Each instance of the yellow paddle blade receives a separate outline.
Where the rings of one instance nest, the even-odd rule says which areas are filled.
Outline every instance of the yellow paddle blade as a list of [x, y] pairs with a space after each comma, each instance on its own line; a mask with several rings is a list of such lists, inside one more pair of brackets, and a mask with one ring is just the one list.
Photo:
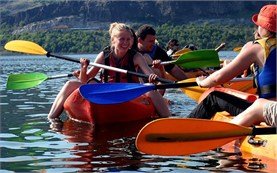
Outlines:
[[186, 53], [192, 51], [188, 48], [184, 48], [184, 49], [179, 50], [172, 55], [173, 58], [177, 58], [182, 55]]
[[47, 51], [42, 48], [42, 47], [35, 43], [30, 41], [18, 40], [14, 40], [9, 42], [3, 47], [7, 50], [23, 53], [38, 55], [46, 55], [47, 53]]
[[232, 50], [235, 52], [240, 52], [242, 48], [243, 47], [236, 47]]
[[136, 147], [141, 151], [148, 154], [166, 155], [170, 156], [177, 155], [187, 155], [205, 151], [219, 147], [243, 136], [246, 136], [252, 133], [252, 129], [225, 122], [207, 120], [187, 118], [164, 118], [162, 119], [154, 120], [143, 127], [139, 133], [136, 139]]
[[[202, 88], [198, 86], [194, 86], [190, 87], [187, 87], [181, 88], [182, 92], [186, 95], [193, 100], [197, 102], [200, 97], [207, 89], [208, 88]], [[179, 83], [194, 82], [195, 82], [195, 78], [191, 78], [177, 82]]]

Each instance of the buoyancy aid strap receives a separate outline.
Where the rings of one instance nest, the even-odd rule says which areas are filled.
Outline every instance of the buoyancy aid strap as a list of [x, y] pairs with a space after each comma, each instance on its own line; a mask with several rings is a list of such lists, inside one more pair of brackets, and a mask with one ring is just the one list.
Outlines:
[[271, 51], [275, 48], [276, 48], [276, 38], [270, 38], [266, 37], [266, 38], [259, 39], [254, 42], [254, 43], [258, 43], [263, 47], [264, 51], [264, 58], [266, 59], [269, 55]]
[[271, 93], [273, 91], [277, 92], [276, 91], [276, 85], [266, 85], [264, 86], [259, 88], [259, 92], [265, 94]]

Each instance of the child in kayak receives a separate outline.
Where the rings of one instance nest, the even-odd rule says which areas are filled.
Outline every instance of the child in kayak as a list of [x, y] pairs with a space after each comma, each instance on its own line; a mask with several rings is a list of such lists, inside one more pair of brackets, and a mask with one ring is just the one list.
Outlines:
[[[277, 5], [266, 5], [260, 10], [259, 14], [255, 14], [252, 18], [252, 21], [258, 26], [257, 33], [259, 39], [246, 43], [235, 59], [226, 66], [207, 77], [202, 76], [195, 79], [200, 87], [212, 87], [229, 81], [240, 74], [252, 64], [254, 63], [256, 69], [254, 73], [258, 91], [259, 98], [264, 98], [276, 102], [276, 27]], [[210, 119], [216, 112], [225, 111], [229, 112], [231, 115], [235, 116], [239, 114], [249, 107], [252, 103], [246, 101], [225, 93], [213, 91], [190, 113], [189, 118], [197, 118]]]
[[[131, 71], [138, 67], [146, 74], [149, 75], [149, 82], [154, 82], [157, 76], [151, 69], [147, 64], [141, 54], [132, 49], [131, 48], [134, 42], [134, 37], [133, 32], [130, 27], [122, 23], [112, 23], [109, 30], [110, 38], [110, 47], [99, 53], [95, 59], [95, 63], [101, 64], [105, 64], [109, 61], [110, 66], [126, 68]], [[77, 81], [68, 81], [63, 87], [57, 96], [54, 102], [48, 115], [48, 119], [54, 119], [59, 117], [63, 110], [63, 106], [65, 101], [73, 91], [80, 87], [81, 85], [86, 84], [89, 79], [94, 78], [97, 74], [99, 72], [100, 68], [94, 66], [87, 70], [89, 63], [87, 59], [81, 58], [80, 60], [81, 64], [81, 68], [78, 74], [75, 73], [79, 80]], [[158, 91], [151, 91], [146, 94], [151, 98], [156, 110], [160, 117], [167, 117], [172, 116], [163, 98]], [[134, 82], [138, 81], [135, 77], [117, 73], [109, 71], [108, 74], [103, 76], [102, 81], [111, 82]], [[160, 61], [155, 61], [153, 65], [155, 66], [159, 66]], [[106, 53], [108, 53], [108, 58], [104, 58]]]

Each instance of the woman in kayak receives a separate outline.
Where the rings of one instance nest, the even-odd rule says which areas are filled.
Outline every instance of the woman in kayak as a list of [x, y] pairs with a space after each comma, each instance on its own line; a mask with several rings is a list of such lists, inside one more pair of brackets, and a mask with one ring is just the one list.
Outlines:
[[[112, 23], [109, 30], [110, 38], [110, 47], [106, 48], [96, 56], [95, 63], [108, 65], [121, 68], [125, 68], [127, 70], [134, 71], [138, 66], [145, 74], [149, 75], [149, 82], [154, 82], [157, 76], [151, 69], [147, 64], [141, 54], [132, 49], [134, 41], [134, 35], [132, 29], [128, 26], [122, 23]], [[81, 58], [80, 60], [81, 64], [81, 69], [77, 75], [79, 79], [78, 81], [68, 81], [63, 87], [57, 96], [54, 102], [48, 115], [48, 119], [53, 119], [58, 118], [64, 109], [63, 105], [65, 101], [71, 93], [82, 85], [87, 83], [89, 79], [94, 78], [97, 74], [99, 72], [100, 68], [94, 66], [87, 70], [89, 64], [89, 60]], [[151, 91], [146, 94], [151, 98], [156, 110], [160, 117], [167, 117], [172, 116], [163, 98], [158, 91]], [[112, 71], [104, 71], [101, 79], [104, 82], [138, 82], [138, 78], [124, 74], [117, 73]], [[153, 64], [155, 66], [159, 66], [161, 61], [154, 61]]]
[[[257, 32], [259, 39], [246, 43], [243, 47], [241, 51], [234, 60], [224, 67], [207, 77], [202, 76], [195, 79], [197, 83], [200, 87], [212, 87], [229, 81], [240, 74], [252, 64], [254, 64], [255, 68], [254, 73], [259, 97], [268, 99], [276, 102], [276, 27], [277, 5], [266, 5], [261, 9], [259, 14], [255, 14], [252, 18], [252, 20], [258, 27]], [[213, 91], [190, 113], [189, 118], [197, 118], [210, 119], [216, 112], [225, 111], [229, 112], [231, 115], [235, 116], [239, 114], [249, 107], [252, 103], [246, 101], [225, 93]]]

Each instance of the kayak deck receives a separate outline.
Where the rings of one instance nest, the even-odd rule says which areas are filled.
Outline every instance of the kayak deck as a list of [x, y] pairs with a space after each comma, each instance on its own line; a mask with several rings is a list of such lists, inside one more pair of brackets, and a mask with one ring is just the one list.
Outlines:
[[[240, 145], [239, 145], [241, 152], [247, 152], [247, 153], [252, 155], [261, 156], [273, 159], [275, 159], [277, 163], [277, 135], [275, 134], [271, 134], [273, 135], [258, 135], [253, 138], [253, 140], [250, 139], [251, 137], [252, 136], [248, 136], [244, 138], [240, 141]], [[213, 118], [213, 120], [215, 120], [228, 122], [233, 118], [226, 112], [219, 112], [221, 113], [217, 113]], [[255, 142], [260, 141], [260, 144], [251, 144], [250, 145], [249, 140], [253, 142], [254, 139]], [[263, 123], [261, 123], [261, 127], [263, 126], [267, 126]]]

